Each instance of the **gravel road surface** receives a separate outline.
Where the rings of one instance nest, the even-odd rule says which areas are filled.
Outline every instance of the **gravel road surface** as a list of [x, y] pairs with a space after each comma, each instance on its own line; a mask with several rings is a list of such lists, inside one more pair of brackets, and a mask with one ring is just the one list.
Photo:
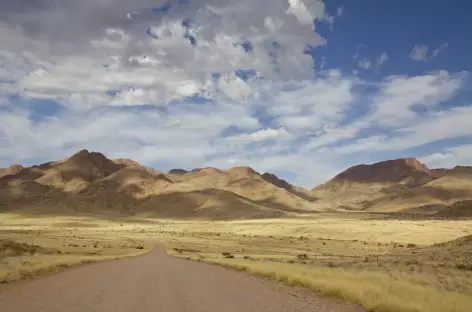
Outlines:
[[58, 274], [10, 285], [0, 292], [0, 311], [5, 312], [216, 312], [290, 312], [301, 311], [332, 312], [359, 312], [364, 310], [336, 301], [320, 297], [307, 290], [282, 286], [277, 283], [224, 268], [167, 256], [163, 247], [158, 245], [148, 254], [134, 258], [105, 262], [71, 269]]

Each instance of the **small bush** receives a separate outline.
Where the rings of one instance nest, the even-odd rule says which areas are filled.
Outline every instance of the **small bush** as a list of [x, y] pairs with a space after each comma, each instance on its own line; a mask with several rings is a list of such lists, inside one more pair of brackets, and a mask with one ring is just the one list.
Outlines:
[[412, 248], [416, 247], [416, 244], [410, 244], [412, 243], [408, 244], [407, 243], [407, 248]]
[[472, 271], [472, 265], [462, 264], [457, 264], [456, 267], [457, 269], [465, 271]]
[[305, 254], [299, 254], [298, 253], [297, 258], [301, 260], [305, 260], [309, 259], [308, 255], [304, 253]]
[[244, 256], [243, 258], [247, 260], [250, 259], [250, 256]]
[[227, 252], [223, 252], [222, 254], [224, 258], [230, 259], [234, 258], [234, 255], [230, 254], [232, 253]]
[[142, 246], [137, 246], [136, 249], [141, 249], [141, 250], [145, 248]]

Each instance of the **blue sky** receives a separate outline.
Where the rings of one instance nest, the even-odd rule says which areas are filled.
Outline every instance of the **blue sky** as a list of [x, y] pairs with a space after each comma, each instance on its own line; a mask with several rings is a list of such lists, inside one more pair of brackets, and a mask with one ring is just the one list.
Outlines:
[[223, 0], [165, 1], [155, 0], [65, 1], [54, 4], [45, 0], [0, 3], [0, 10], [0, 67], [0, 168], [15, 163], [29, 165], [66, 157], [83, 148], [102, 152], [109, 157], [127, 157], [161, 170], [210, 166], [225, 168], [246, 164], [259, 171], [275, 173], [297, 185], [313, 187], [352, 165], [403, 157], [416, 157], [433, 168], [472, 164], [472, 83], [470, 79], [472, 44], [467, 30], [472, 28], [468, 13], [472, 8], [469, 2], [455, 0], [453, 4], [436, 1], [373, 1], [244, 0], [236, 2]]
[[[383, 52], [388, 52], [389, 62], [385, 63], [382, 70], [375, 73], [379, 77], [388, 74], [417, 74], [425, 71], [445, 69], [452, 71], [472, 70], [472, 63], [466, 56], [472, 54], [472, 40], [467, 39], [467, 30], [472, 27], [469, 13], [472, 8], [472, 4], [468, 1], [458, 0], [451, 3], [421, 0], [413, 1], [378, 1], [372, 0], [350, 1], [336, 1], [326, 1], [328, 10], [334, 10], [339, 7], [343, 6], [343, 16], [336, 21], [332, 31], [323, 28], [322, 32], [330, 43], [317, 51], [316, 56], [326, 56], [330, 65], [335, 67], [350, 68], [355, 64], [352, 58], [348, 58], [346, 54], [358, 50], [360, 55], [373, 59]], [[431, 51], [445, 43], [449, 46], [436, 58], [426, 63], [422, 62], [410, 63], [408, 57], [414, 45], [427, 45]]]

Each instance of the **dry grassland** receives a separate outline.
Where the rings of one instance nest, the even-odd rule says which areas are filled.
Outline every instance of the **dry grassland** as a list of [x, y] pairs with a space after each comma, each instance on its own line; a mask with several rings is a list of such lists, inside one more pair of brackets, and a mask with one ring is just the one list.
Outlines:
[[113, 226], [113, 222], [107, 222], [101, 226], [86, 221], [60, 218], [36, 218], [28, 219], [20, 216], [0, 214], [0, 283], [9, 283], [17, 280], [29, 278], [46, 273], [54, 272], [75, 265], [139, 255], [151, 249], [153, 245], [143, 241], [139, 241], [131, 237], [123, 236], [115, 230], [108, 228]]
[[[25, 254], [18, 255], [4, 254], [0, 261], [0, 278], [6, 282], [34, 274], [38, 267], [55, 267], [89, 261], [94, 261], [131, 255], [144, 251], [157, 241], [164, 242], [170, 254], [195, 260], [223, 265], [291, 284], [304, 286], [327, 295], [338, 297], [361, 305], [372, 311], [387, 312], [472, 312], [472, 242], [434, 245], [472, 234], [472, 221], [465, 220], [451, 221], [422, 220], [418, 221], [380, 219], [372, 215], [356, 214], [324, 214], [303, 218], [238, 221], [231, 222], [154, 220], [150, 219], [101, 219], [89, 217], [29, 217], [3, 213], [0, 217], [0, 238], [39, 246], [48, 252], [37, 252], [33, 255]], [[135, 249], [144, 245], [144, 250]]]

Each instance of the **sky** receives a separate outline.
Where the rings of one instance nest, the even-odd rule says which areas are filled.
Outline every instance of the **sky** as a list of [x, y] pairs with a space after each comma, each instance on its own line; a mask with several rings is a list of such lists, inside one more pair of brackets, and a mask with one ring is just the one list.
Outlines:
[[245, 164], [260, 172], [274, 173], [294, 184], [311, 188], [353, 165], [413, 156], [433, 168], [472, 164], [472, 61], [471, 18], [472, 3], [464, 0], [445, 1], [309, 0], [172, 0], [1, 0], [0, 8], [0, 168], [16, 163], [30, 165], [67, 157], [82, 149], [101, 152], [111, 158], [130, 158], [150, 167], [165, 171], [174, 168], [190, 169], [211, 166], [224, 169]]

